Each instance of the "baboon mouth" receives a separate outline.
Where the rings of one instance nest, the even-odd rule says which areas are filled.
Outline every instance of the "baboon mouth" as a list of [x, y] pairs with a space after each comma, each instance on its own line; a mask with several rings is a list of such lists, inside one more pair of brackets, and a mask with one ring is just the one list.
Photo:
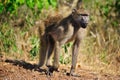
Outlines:
[[84, 28], [86, 28], [88, 23], [81, 23], [81, 27]]

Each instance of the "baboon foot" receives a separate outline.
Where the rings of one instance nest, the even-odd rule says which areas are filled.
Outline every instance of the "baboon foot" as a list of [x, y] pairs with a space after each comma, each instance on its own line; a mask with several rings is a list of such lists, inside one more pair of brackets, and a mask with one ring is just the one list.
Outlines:
[[77, 77], [81, 77], [79, 74], [75, 73], [66, 73], [67, 76], [72, 76]]
[[70, 71], [70, 73], [65, 74], [68, 76], [80, 77], [82, 77], [78, 74], [74, 72], [76, 71], [74, 69]]
[[48, 67], [46, 66], [41, 66], [37, 65], [35, 68], [35, 71], [38, 71], [42, 73], [43, 74], [45, 74], [47, 71]]
[[50, 68], [49, 66], [46, 74], [49, 76], [52, 76], [54, 71], [55, 71], [59, 72], [58, 68], [56, 68], [52, 66], [50, 66]]

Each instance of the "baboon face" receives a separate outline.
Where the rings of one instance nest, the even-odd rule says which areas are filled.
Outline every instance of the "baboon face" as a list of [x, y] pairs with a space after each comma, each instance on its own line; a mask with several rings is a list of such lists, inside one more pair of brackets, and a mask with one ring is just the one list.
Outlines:
[[76, 21], [78, 25], [79, 24], [82, 28], [86, 28], [89, 21], [89, 14], [82, 12], [82, 13], [78, 11], [75, 9], [74, 8], [72, 12], [73, 18], [75, 21], [75, 23]]

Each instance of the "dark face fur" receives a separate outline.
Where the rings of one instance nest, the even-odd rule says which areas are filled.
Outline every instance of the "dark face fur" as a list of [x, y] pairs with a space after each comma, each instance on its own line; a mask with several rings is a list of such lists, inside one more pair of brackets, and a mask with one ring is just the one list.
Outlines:
[[89, 15], [85, 13], [78, 13], [77, 10], [74, 9], [72, 13], [73, 14], [73, 18], [75, 21], [76, 22], [83, 28], [86, 28], [89, 21]]

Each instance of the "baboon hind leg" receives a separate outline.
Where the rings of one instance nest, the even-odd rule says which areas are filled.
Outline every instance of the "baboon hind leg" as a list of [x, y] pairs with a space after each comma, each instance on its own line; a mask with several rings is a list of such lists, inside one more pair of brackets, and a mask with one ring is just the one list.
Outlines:
[[51, 61], [51, 56], [53, 52], [55, 44], [54, 43], [53, 39], [51, 38], [49, 38], [49, 43], [48, 52], [47, 59], [46, 66], [51, 67], [52, 66]]
[[60, 49], [59, 42], [55, 42], [54, 51], [54, 56], [53, 67], [52, 65], [49, 69], [49, 74], [50, 76], [53, 72], [54, 71], [58, 71], [59, 63], [60, 51]]
[[43, 35], [41, 38], [40, 47], [39, 60], [38, 68], [39, 67], [41, 67], [45, 65], [47, 56], [47, 48], [48, 44], [47, 46], [47, 41], [45, 37]]

